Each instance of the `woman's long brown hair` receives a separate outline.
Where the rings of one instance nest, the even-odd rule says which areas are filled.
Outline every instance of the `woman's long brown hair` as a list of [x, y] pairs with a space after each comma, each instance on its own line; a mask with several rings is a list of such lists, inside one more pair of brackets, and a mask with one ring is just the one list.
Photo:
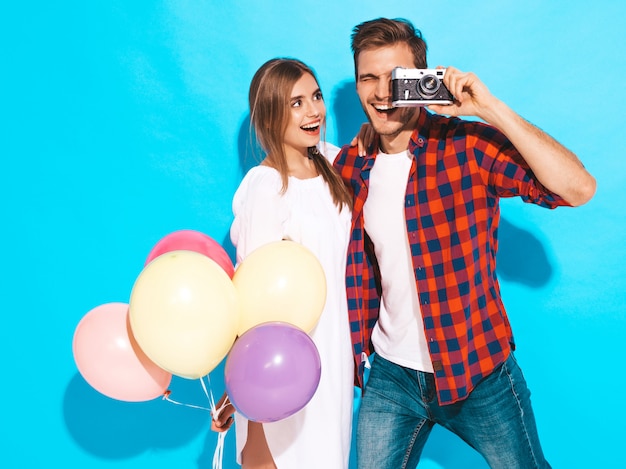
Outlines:
[[[296, 82], [305, 74], [310, 74], [318, 84], [317, 78], [311, 68], [298, 60], [287, 58], [276, 58], [270, 60], [260, 67], [252, 79], [249, 92], [250, 120], [258, 141], [266, 155], [264, 163], [278, 171], [281, 176], [283, 184], [282, 191], [286, 192], [288, 185], [288, 167], [283, 145], [284, 135], [288, 125], [290, 116], [289, 105], [292, 89]], [[314, 163], [317, 171], [328, 184], [335, 205], [340, 209], [344, 205], [350, 207], [353, 199], [340, 177], [326, 158], [320, 153], [316, 147], [310, 147], [309, 156]]]

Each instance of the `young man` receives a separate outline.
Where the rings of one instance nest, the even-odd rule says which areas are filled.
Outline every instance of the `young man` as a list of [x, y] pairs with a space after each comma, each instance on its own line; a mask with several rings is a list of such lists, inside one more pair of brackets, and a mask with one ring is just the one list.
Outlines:
[[[425, 41], [408, 21], [380, 18], [355, 26], [352, 37], [357, 89], [363, 109], [378, 137], [364, 156], [354, 147], [344, 147], [334, 164], [354, 194], [351, 242], [348, 251], [347, 290], [354, 349], [360, 379], [371, 348], [376, 352], [361, 405], [357, 435], [358, 464], [360, 469], [415, 468], [433, 425], [442, 424], [480, 452], [493, 468], [549, 467], [541, 449], [526, 382], [513, 356], [513, 336], [502, 301], [495, 271], [500, 197], [520, 196], [524, 201], [550, 208], [565, 205], [576, 206], [586, 203], [595, 193], [595, 181], [573, 153], [519, 116], [493, 95], [475, 75], [447, 67], [443, 81], [455, 99], [453, 105], [421, 107], [392, 107], [391, 76], [394, 67], [427, 68]], [[462, 115], [479, 117], [486, 123], [457, 119]]]

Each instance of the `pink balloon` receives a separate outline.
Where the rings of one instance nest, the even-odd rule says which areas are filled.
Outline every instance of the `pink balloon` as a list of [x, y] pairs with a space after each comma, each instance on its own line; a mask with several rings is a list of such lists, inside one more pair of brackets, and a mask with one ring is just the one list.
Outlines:
[[180, 230], [167, 235], [158, 242], [150, 252], [145, 264], [146, 265], [159, 256], [165, 253], [178, 250], [182, 250], [193, 251], [205, 255], [214, 261], [232, 278], [234, 274], [234, 266], [229, 256], [220, 244], [207, 235], [197, 231], [191, 230]]
[[268, 322], [253, 327], [238, 338], [228, 355], [225, 366], [225, 383], [227, 395], [237, 411], [250, 420], [264, 423], [277, 421], [286, 418], [300, 410], [310, 401], [318, 387], [321, 374], [321, 364], [318, 351], [312, 339], [300, 328], [284, 322]]
[[107, 303], [93, 309], [84, 316], [76, 327], [73, 339], [73, 355], [79, 371], [88, 384], [101, 393], [114, 399], [131, 402], [147, 401], [163, 395], [171, 381], [172, 375], [149, 360], [137, 344], [132, 334], [128, 320], [128, 304], [120, 303]]

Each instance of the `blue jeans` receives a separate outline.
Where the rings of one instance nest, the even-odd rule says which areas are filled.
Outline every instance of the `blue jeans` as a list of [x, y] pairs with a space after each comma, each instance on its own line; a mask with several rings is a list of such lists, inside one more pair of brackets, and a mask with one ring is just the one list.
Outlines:
[[433, 374], [408, 369], [390, 362], [379, 356], [375, 357], [362, 399], [357, 428], [357, 457], [359, 469], [400, 469], [417, 467], [423, 448], [434, 425], [439, 424], [456, 434], [481, 454], [492, 468], [514, 469], [551, 468], [544, 457], [540, 444], [530, 400], [530, 394], [520, 368], [511, 353], [507, 361], [479, 383], [466, 399], [451, 405], [440, 406], [437, 401]]

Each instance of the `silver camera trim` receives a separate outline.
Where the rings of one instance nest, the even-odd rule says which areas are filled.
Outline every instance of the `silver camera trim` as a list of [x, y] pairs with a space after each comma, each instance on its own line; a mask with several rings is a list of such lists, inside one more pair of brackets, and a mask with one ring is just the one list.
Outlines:
[[[421, 69], [397, 67], [392, 70], [391, 78], [393, 83], [398, 83], [398, 80], [417, 80], [416, 86], [425, 76], [434, 76], [445, 87], [442, 82], [445, 75], [446, 69]], [[432, 104], [449, 105], [453, 103], [453, 100], [443, 99], [400, 99], [392, 101], [392, 106], [397, 107], [417, 107]], [[409, 92], [408, 88], [405, 92], [405, 97]]]

